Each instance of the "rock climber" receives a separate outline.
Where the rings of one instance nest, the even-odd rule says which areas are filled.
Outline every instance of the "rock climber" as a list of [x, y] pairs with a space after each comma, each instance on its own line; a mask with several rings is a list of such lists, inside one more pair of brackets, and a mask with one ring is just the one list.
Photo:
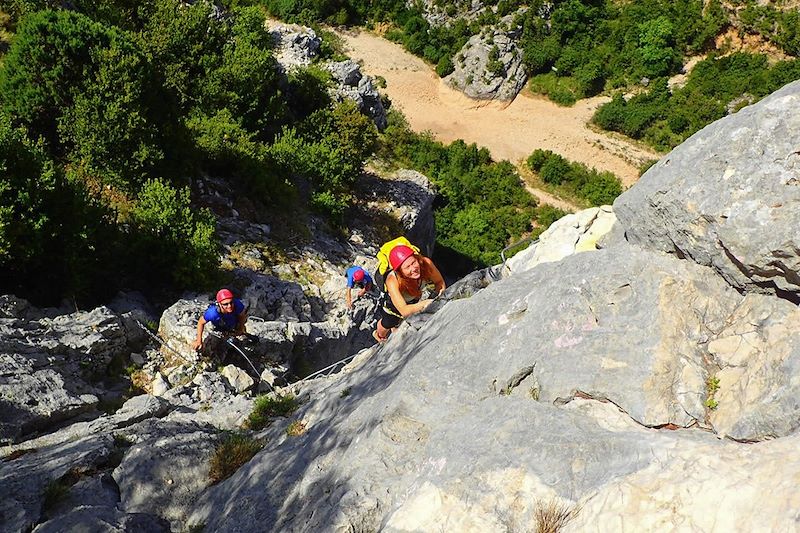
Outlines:
[[247, 318], [245, 304], [239, 299], [234, 297], [233, 293], [228, 289], [224, 288], [217, 291], [215, 303], [211, 304], [200, 318], [197, 327], [197, 336], [192, 346], [195, 351], [200, 350], [203, 344], [203, 334], [206, 324], [210, 322], [214, 326], [214, 330], [225, 336], [237, 336], [245, 334], [246, 330], [245, 326]]
[[[347, 283], [346, 300], [347, 309], [351, 309], [354, 299], [364, 296], [366, 292], [370, 291], [373, 285], [373, 281], [370, 275], [360, 266], [351, 266], [346, 272]], [[351, 293], [351, 292], [354, 287], [361, 288], [353, 300]]]
[[404, 318], [424, 310], [434, 299], [426, 299], [420, 300], [425, 283], [432, 283], [437, 296], [442, 294], [446, 287], [444, 279], [432, 260], [415, 252], [411, 247], [403, 245], [397, 245], [391, 250], [389, 256], [389, 265], [391, 269], [385, 279], [386, 293], [381, 311], [381, 316], [377, 324], [377, 328], [373, 333], [374, 338], [379, 342], [385, 341], [388, 336], [401, 322]]

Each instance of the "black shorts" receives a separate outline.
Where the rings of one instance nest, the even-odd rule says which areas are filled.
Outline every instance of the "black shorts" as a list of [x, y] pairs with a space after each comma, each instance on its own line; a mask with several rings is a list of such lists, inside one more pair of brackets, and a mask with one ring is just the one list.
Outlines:
[[[380, 321], [383, 327], [387, 329], [391, 329], [397, 327], [404, 319], [401, 314], [396, 308], [388, 294], [384, 293], [383, 302], [382, 301]], [[410, 304], [418, 303], [419, 299], [418, 298], [406, 303]]]

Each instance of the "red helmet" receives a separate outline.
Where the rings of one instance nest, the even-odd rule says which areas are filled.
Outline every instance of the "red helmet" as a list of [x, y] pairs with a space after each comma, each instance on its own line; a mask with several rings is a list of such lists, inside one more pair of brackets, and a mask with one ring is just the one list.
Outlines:
[[354, 272], [353, 275], [353, 280], [357, 282], [361, 282], [364, 278], [365, 274], [364, 270], [359, 268], [359, 269]]
[[224, 288], [220, 290], [219, 290], [216, 295], [216, 302], [219, 303], [225, 300], [231, 299], [235, 298], [234, 297], [233, 293], [228, 289]]
[[403, 245], [398, 245], [391, 250], [389, 256], [389, 262], [392, 269], [393, 270], [397, 271], [407, 259], [411, 257], [415, 254], [414, 250], [407, 246]]

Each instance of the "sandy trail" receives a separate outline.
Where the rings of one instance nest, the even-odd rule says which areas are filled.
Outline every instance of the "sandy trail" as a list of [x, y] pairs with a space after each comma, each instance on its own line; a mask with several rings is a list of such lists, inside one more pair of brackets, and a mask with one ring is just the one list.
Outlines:
[[505, 159], [517, 163], [526, 158], [537, 148], [547, 149], [560, 154], [570, 160], [580, 162], [597, 169], [612, 171], [628, 187], [638, 179], [640, 164], [649, 159], [659, 159], [659, 154], [635, 145], [624, 139], [592, 130], [587, 125], [596, 108], [609, 98], [597, 97], [580, 101], [572, 108], [560, 107], [543, 98], [533, 96], [524, 91], [511, 103], [475, 101], [447, 86], [423, 60], [407, 52], [399, 45], [365, 31], [341, 34], [347, 48], [347, 54], [362, 65], [362, 71], [372, 76], [383, 76], [388, 85], [382, 90], [405, 115], [411, 128], [416, 131], [429, 130], [439, 141], [448, 142], [459, 139], [488, 148], [495, 160]]

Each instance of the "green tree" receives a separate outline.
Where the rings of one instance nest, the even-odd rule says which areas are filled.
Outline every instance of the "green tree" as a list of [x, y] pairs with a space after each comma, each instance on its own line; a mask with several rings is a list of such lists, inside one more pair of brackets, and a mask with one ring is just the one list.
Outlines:
[[643, 66], [643, 74], [650, 77], [656, 77], [670, 74], [678, 55], [673, 48], [674, 44], [674, 28], [670, 21], [664, 15], [655, 19], [646, 21], [639, 26], [639, 34], [640, 54]]
[[173, 289], [182, 289], [199, 286], [208, 287], [218, 279], [219, 245], [216, 239], [214, 218], [208, 210], [191, 208], [189, 188], [177, 189], [164, 180], [148, 180], [143, 186], [131, 214], [132, 235], [129, 259], [135, 265], [134, 274], [143, 282], [152, 287], [169, 287]]

